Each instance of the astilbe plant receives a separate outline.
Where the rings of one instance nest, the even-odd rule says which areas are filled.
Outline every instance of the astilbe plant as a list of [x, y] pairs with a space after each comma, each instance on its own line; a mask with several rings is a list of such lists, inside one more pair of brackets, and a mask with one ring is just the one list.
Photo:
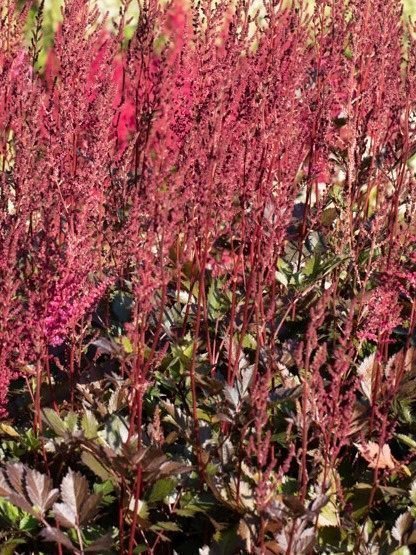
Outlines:
[[[397, 0], [300, 1], [228, 2], [142, 2], [134, 19], [130, 0], [122, 1], [118, 18], [110, 22], [91, 2], [66, 0], [50, 46], [43, 38], [45, 5], [0, 0], [0, 359], [2, 432], [10, 438], [0, 446], [3, 460], [1, 515], [14, 504], [33, 523], [5, 540], [42, 546], [46, 541], [73, 552], [117, 550], [121, 553], [279, 553], [392, 552], [412, 543], [413, 510], [403, 513], [402, 493], [409, 489], [414, 466], [415, 339], [416, 189], [412, 160], [416, 149], [416, 49], [412, 24], [404, 19]], [[62, 518], [62, 507], [13, 479], [17, 471], [20, 481], [34, 480], [42, 494], [58, 496], [48, 474], [68, 505], [68, 490], [75, 489], [71, 518]], [[5, 461], [18, 455], [25, 463], [31, 461], [41, 473]], [[96, 482], [90, 495], [85, 478], [71, 471], [75, 466]], [[92, 507], [86, 519], [78, 512], [87, 498]], [[22, 388], [30, 410], [17, 401]]]

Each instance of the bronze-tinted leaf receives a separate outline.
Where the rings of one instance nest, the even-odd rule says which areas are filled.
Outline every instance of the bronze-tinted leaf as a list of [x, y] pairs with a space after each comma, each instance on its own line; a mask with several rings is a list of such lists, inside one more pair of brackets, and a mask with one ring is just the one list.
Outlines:
[[83, 550], [86, 552], [96, 552], [101, 553], [108, 550], [112, 547], [113, 543], [112, 534], [109, 532], [95, 541]]
[[44, 541], [49, 542], [53, 542], [58, 543], [62, 545], [71, 551], [77, 550], [68, 537], [60, 530], [52, 527], [48, 527], [41, 531], [41, 536]]
[[26, 489], [32, 504], [40, 509], [43, 515], [52, 505], [59, 495], [58, 489], [52, 489], [52, 481], [49, 477], [34, 470], [31, 469], [27, 471], [26, 478]]
[[16, 493], [18, 493], [24, 496], [23, 484], [24, 476], [24, 465], [20, 463], [13, 463], [11, 464], [7, 464], [5, 469], [8, 481]]
[[61, 488], [61, 495], [64, 503], [55, 503], [53, 507], [54, 513], [57, 519], [63, 526], [70, 527], [80, 527], [91, 519], [97, 512], [101, 496], [89, 493], [88, 483], [86, 478], [78, 472], [74, 472], [70, 469], [62, 481]]
[[45, 512], [52, 504], [57, 497], [58, 491], [52, 489], [52, 481], [46, 476], [19, 463], [6, 464], [5, 469], [0, 474], [0, 495], [7, 498], [11, 503], [35, 517], [43, 516]]
[[56, 519], [63, 526], [67, 528], [76, 528], [78, 525], [78, 520], [77, 515], [72, 508], [65, 503], [55, 503], [53, 506], [53, 512]]
[[73, 472], [70, 468], [65, 477], [63, 478], [61, 486], [61, 493], [63, 501], [77, 514], [78, 514], [89, 493], [88, 486], [88, 482], [86, 478], [78, 472]]
[[360, 452], [362, 456], [368, 463], [369, 468], [392, 469], [396, 468], [396, 462], [391, 453], [390, 447], [388, 444], [384, 444], [381, 448], [376, 442], [369, 441], [366, 445], [357, 445], [357, 447]]
[[11, 492], [12, 491], [2, 472], [0, 472], [0, 496], [3, 497], [7, 497]]
[[283, 496], [283, 503], [290, 509], [294, 516], [299, 516], [305, 513], [305, 508], [304, 506], [298, 498], [298, 497], [291, 495], [287, 495]]

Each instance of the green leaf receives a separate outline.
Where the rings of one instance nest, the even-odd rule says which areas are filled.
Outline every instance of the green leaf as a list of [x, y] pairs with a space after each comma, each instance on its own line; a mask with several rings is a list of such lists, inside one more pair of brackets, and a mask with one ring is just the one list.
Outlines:
[[100, 437], [103, 437], [107, 443], [116, 453], [127, 440], [129, 435], [129, 427], [127, 419], [124, 418], [116, 414], [112, 414], [110, 419], [106, 423], [105, 430], [101, 433], [100, 431]]
[[305, 264], [302, 271], [303, 275], [310, 277], [311, 276], [316, 274], [318, 269], [319, 269], [319, 257], [314, 255], [309, 258], [308, 259]]
[[15, 526], [18, 522], [21, 517], [22, 512], [18, 508], [5, 498], [0, 498], [0, 513], [6, 521]]
[[318, 518], [318, 526], [323, 527], [340, 527], [340, 521], [339, 512], [335, 502], [333, 500], [329, 500], [329, 502], [320, 510]]
[[197, 512], [201, 512], [198, 508], [194, 507], [188, 507], [184, 509], [177, 509], [175, 510], [175, 514], [179, 515], [179, 516], [187, 518], [191, 518], [194, 517]]
[[112, 503], [115, 499], [114, 495], [110, 495], [114, 492], [114, 486], [111, 480], [107, 480], [101, 483], [97, 483], [93, 485], [93, 489], [94, 493], [99, 494], [102, 498], [102, 504], [107, 505]]
[[410, 487], [409, 496], [410, 494], [410, 500], [412, 501], [413, 505], [416, 505], [416, 480], [414, 481], [413, 481]]
[[29, 451], [35, 451], [39, 450], [42, 445], [42, 443], [40, 439], [36, 436], [35, 432], [31, 429], [30, 429], [26, 431], [24, 435], [21, 439], [22, 439], [21, 443], [25, 445], [26, 449]]
[[148, 499], [149, 502], [152, 503], [164, 500], [167, 497], [174, 491], [177, 483], [176, 479], [170, 478], [163, 478], [156, 481], [153, 486]]
[[138, 499], [136, 503], [136, 499], [132, 496], [130, 500], [129, 507], [129, 509], [132, 513], [136, 507], [136, 509], [138, 516], [144, 520], [147, 520], [149, 516], [149, 511], [147, 503], [145, 501]]
[[65, 437], [67, 433], [67, 428], [64, 422], [57, 413], [57, 412], [50, 408], [46, 408], [42, 410], [42, 418], [49, 428], [51, 428], [55, 433], [57, 435], [61, 437]]
[[244, 337], [242, 343], [242, 347], [245, 348], [252, 350], [255, 350], [257, 347], [257, 343], [255, 339], [252, 334], [247, 333]]
[[0, 555], [14, 555], [16, 552], [16, 548], [20, 545], [25, 545], [26, 541], [23, 539], [17, 538], [19, 539], [13, 539], [8, 541], [1, 546], [0, 551]]
[[285, 274], [279, 271], [276, 271], [275, 276], [278, 282], [282, 284], [283, 286], [287, 287], [289, 282]]
[[32, 516], [28, 514], [24, 514], [22, 518], [19, 523], [19, 529], [25, 532], [31, 532], [37, 528], [38, 526], [38, 521]]
[[412, 438], [404, 434], [395, 434], [395, 437], [405, 444], [406, 445], [414, 449], [416, 449], [416, 441]]
[[148, 547], [144, 544], [140, 544], [134, 549], [133, 553], [136, 554], [145, 553], [147, 551]]
[[110, 473], [97, 459], [96, 457], [89, 452], [83, 451], [81, 455], [81, 459], [84, 464], [95, 474], [104, 481], [109, 480], [114, 481], [114, 477]]
[[125, 353], [128, 354], [134, 353], [133, 352], [133, 346], [130, 340], [127, 336], [123, 336], [121, 339], [121, 344]]
[[86, 409], [84, 413], [81, 420], [81, 426], [85, 436], [88, 439], [95, 439], [97, 436], [98, 426], [98, 422], [91, 410]]
[[215, 533], [214, 538], [216, 542], [215, 549], [215, 553], [218, 553], [218, 555], [226, 555], [236, 552], [236, 548], [239, 542], [239, 536], [244, 540], [245, 538], [239, 534], [238, 535], [236, 527], [228, 529], [224, 530], [219, 530]]
[[215, 281], [212, 281], [210, 284], [207, 297], [208, 305], [210, 309], [216, 312], [220, 310], [221, 306], [221, 304], [219, 296], [217, 290]]
[[411, 553], [408, 547], [407, 546], [404, 546], [400, 547], [391, 553], [391, 555], [411, 555]]
[[75, 412], [69, 411], [67, 415], [65, 416], [64, 421], [66, 428], [70, 433], [74, 433], [77, 429], [78, 427], [78, 416]]
[[154, 531], [163, 531], [180, 532], [181, 528], [174, 522], [158, 522], [150, 528]]

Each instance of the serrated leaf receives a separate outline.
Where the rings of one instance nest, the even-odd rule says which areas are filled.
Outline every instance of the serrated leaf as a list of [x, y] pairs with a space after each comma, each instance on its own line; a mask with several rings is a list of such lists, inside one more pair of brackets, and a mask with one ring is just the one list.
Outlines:
[[362, 361], [357, 370], [357, 373], [360, 378], [361, 388], [364, 394], [371, 403], [372, 397], [372, 391], [373, 371], [375, 363], [375, 354], [374, 352]]
[[101, 537], [96, 540], [88, 546], [84, 548], [84, 552], [96, 552], [101, 553], [110, 549], [113, 545], [113, 541], [111, 532], [110, 532]]
[[[190, 472], [193, 468], [183, 463], [171, 460], [164, 460], [166, 461], [161, 463], [158, 469], [154, 469], [153, 472], [155, 472], [160, 476], [166, 476], [177, 475]], [[150, 466], [146, 466], [145, 471], [150, 473]]]
[[246, 333], [244, 336], [242, 343], [242, 347], [247, 349], [254, 350], [257, 348], [257, 342], [253, 335]]
[[42, 516], [44, 516], [45, 512], [50, 508], [59, 496], [59, 489], [52, 489], [52, 480], [45, 475], [40, 473], [35, 470], [29, 469], [26, 473], [26, 490], [33, 506], [39, 508]]
[[83, 451], [81, 455], [81, 459], [84, 464], [95, 474], [104, 481], [109, 480], [114, 481], [114, 476], [100, 463], [96, 457], [89, 452]]
[[239, 385], [240, 395], [241, 398], [244, 399], [248, 393], [253, 377], [254, 373], [254, 365], [251, 365], [241, 370], [241, 380], [238, 385]]
[[144, 553], [148, 550], [148, 546], [145, 544], [140, 544], [134, 549], [133, 553], [136, 554]]
[[341, 523], [338, 509], [334, 501], [330, 500], [320, 511], [318, 518], [318, 527], [340, 527]]
[[175, 490], [176, 484], [176, 480], [172, 478], [163, 478], [156, 481], [153, 486], [150, 494], [148, 500], [151, 504], [158, 501], [161, 501], [167, 497]]
[[61, 437], [65, 437], [67, 434], [67, 429], [64, 422], [57, 413], [53, 409], [49, 408], [42, 409], [42, 418], [45, 423], [55, 432], [55, 434]]
[[358, 449], [362, 456], [368, 463], [368, 468], [375, 468], [386, 469], [384, 468], [394, 469], [396, 466], [396, 462], [391, 453], [390, 447], [387, 443], [380, 447], [376, 442], [370, 441], [365, 445], [356, 444], [357, 449]]
[[13, 525], [16, 525], [20, 518], [21, 512], [18, 508], [5, 498], [0, 498], [0, 512], [3, 518]]
[[121, 409], [126, 398], [125, 392], [122, 389], [118, 388], [112, 392], [108, 401], [107, 405], [107, 409], [109, 414], [112, 414]]
[[106, 480], [101, 483], [98, 483], [94, 484], [93, 489], [94, 493], [101, 495], [101, 496], [103, 500], [107, 498], [110, 499], [115, 499], [111, 495], [114, 491], [114, 486], [111, 480]]
[[46, 527], [48, 528], [43, 529], [40, 535], [41, 535], [43, 541], [59, 543], [71, 551], [75, 551], [76, 549], [69, 538], [60, 530], [56, 528], [50, 527]]
[[414, 449], [416, 449], [416, 441], [412, 438], [404, 434], [398, 433], [399, 434], [395, 434], [395, 437], [401, 441], [406, 445]]
[[305, 264], [302, 271], [303, 275], [310, 277], [311, 276], [315, 273], [319, 267], [319, 263], [317, 263], [318, 258], [314, 255], [309, 258], [308, 259]]
[[118, 415], [112, 415], [106, 424], [103, 434], [102, 435], [100, 431], [100, 437], [103, 437], [108, 444], [116, 453], [127, 440], [129, 436], [129, 428], [128, 424], [125, 419]]
[[129, 507], [129, 511], [133, 512], [136, 506], [136, 511], [138, 516], [144, 520], [147, 520], [149, 516], [149, 512], [147, 504], [145, 501], [139, 499], [136, 504], [136, 500], [134, 496], [132, 496], [130, 500]]
[[70, 468], [64, 478], [63, 478], [61, 486], [61, 493], [63, 501], [77, 514], [78, 514], [89, 493], [88, 488], [88, 482], [84, 476], [77, 472], [73, 472]]
[[414, 481], [413, 481], [410, 487], [410, 491], [409, 492], [410, 498], [413, 504], [416, 505], [416, 480]]
[[55, 503], [53, 506], [53, 512], [56, 519], [61, 526], [68, 528], [78, 528], [78, 520], [76, 512], [70, 507], [64, 503]]
[[38, 522], [36, 518], [29, 514], [24, 514], [19, 523], [19, 530], [21, 530], [25, 532], [31, 532], [37, 528], [38, 526]]
[[19, 539], [13, 539], [6, 542], [0, 547], [0, 555], [15, 555], [16, 551], [16, 547], [17, 549], [19, 545], [25, 545], [26, 541], [22, 539], [18, 538]]
[[196, 508], [187, 508], [189, 507], [182, 509], [176, 509], [174, 513], [182, 517], [190, 518], [194, 517], [197, 512], [201, 512]]
[[224, 387], [224, 395], [227, 401], [232, 405], [234, 409], [238, 409], [237, 408], [239, 404], [239, 394], [237, 389], [227, 384]]
[[82, 417], [81, 422], [81, 427], [84, 433], [86, 439], [94, 439], [97, 437], [97, 433], [99, 424], [95, 416], [92, 411], [86, 409]]
[[97, 512], [101, 496], [89, 493], [88, 482], [84, 476], [69, 469], [61, 484], [61, 496], [64, 503], [55, 503], [53, 507], [55, 516], [62, 525], [68, 527], [76, 527], [78, 528], [93, 518]]
[[395, 524], [392, 530], [392, 534], [393, 538], [397, 540], [400, 543], [402, 543], [403, 536], [409, 531], [413, 524], [413, 518], [411, 514], [407, 511], [403, 513], [396, 519]]
[[64, 423], [66, 428], [69, 432], [73, 434], [78, 428], [78, 414], [72, 411], [69, 411], [65, 417], [64, 419]]
[[125, 353], [129, 354], [133, 353], [133, 346], [130, 340], [127, 336], [123, 336], [121, 339], [121, 344]]
[[7, 497], [12, 491], [2, 472], [0, 472], [0, 496], [3, 497]]
[[101, 495], [97, 494], [92, 494], [90, 493], [88, 497], [80, 509], [80, 523], [81, 525], [85, 524], [90, 521], [95, 517], [98, 512], [101, 499]]
[[296, 553], [303, 554], [308, 553], [315, 541], [315, 530], [312, 528], [306, 528], [297, 539], [296, 544]]
[[[26, 512], [36, 517], [39, 517], [39, 509], [33, 509], [31, 504], [26, 495], [24, 481], [25, 483], [25, 478], [26, 468], [20, 463], [9, 463], [0, 473], [0, 495], [7, 498], [12, 504]], [[7, 481], [5, 476], [5, 474], [7, 477]]]
[[13, 489], [15, 493], [25, 496], [23, 486], [25, 468], [22, 463], [10, 463], [6, 465], [6, 466], [3, 472], [5, 472], [7, 476], [8, 481]]
[[286, 276], [283, 272], [277, 271], [275, 273], [276, 280], [284, 286], [287, 287], [289, 282]]
[[[211, 546], [205, 546], [199, 550], [199, 555], [227, 555], [239, 552], [238, 547], [240, 547], [242, 542], [237, 532], [237, 526], [232, 526], [231, 528], [223, 529], [217, 529], [213, 537], [215, 544], [211, 544]], [[245, 553], [253, 553], [250, 542], [249, 540], [246, 544], [246, 549]], [[251, 525], [251, 534], [253, 538], [254, 527]], [[266, 551], [267, 555], [272, 555], [267, 552]]]
[[164, 531], [179, 532], [181, 531], [181, 529], [176, 522], [157, 522], [155, 525], [151, 526], [151, 530], [156, 531], [160, 531], [160, 530]]

